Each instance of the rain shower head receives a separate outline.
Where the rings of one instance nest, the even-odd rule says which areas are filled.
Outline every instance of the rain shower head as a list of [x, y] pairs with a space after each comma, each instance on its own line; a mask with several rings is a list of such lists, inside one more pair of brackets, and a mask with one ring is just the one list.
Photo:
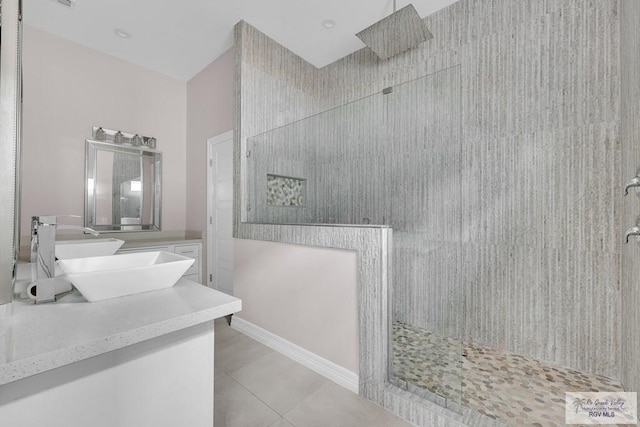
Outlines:
[[379, 58], [384, 60], [410, 49], [414, 48], [433, 37], [423, 21], [412, 4], [410, 4], [403, 8], [356, 34], [367, 46], [377, 54]]

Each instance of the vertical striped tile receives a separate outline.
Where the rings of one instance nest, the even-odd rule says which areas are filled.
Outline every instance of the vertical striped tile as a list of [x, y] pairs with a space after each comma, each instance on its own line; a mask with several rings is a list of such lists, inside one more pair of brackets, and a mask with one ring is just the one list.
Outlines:
[[[621, 183], [624, 183], [636, 174], [640, 168], [640, 120], [640, 50], [640, 29], [637, 24], [640, 17], [640, 3], [630, 0], [622, 0], [620, 5], [621, 99], [621, 157], [620, 161]], [[634, 237], [628, 245], [622, 245], [620, 261], [622, 302], [619, 317], [621, 325], [621, 379], [626, 391], [640, 391], [640, 370], [637, 363], [640, 358], [640, 341], [637, 334], [640, 329], [640, 246]], [[612, 220], [618, 220], [623, 228], [618, 229], [618, 242], [625, 228], [638, 224], [640, 219], [640, 201], [631, 190], [631, 194], [619, 203], [620, 209]]]

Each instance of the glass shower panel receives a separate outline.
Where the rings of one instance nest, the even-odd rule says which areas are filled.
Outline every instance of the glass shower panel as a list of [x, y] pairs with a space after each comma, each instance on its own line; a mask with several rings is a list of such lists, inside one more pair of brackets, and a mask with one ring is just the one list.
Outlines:
[[462, 148], [460, 130], [460, 73], [458, 66], [394, 87], [391, 93], [385, 96], [385, 119], [388, 143], [384, 178], [387, 206], [387, 224], [393, 228], [392, 281], [392, 315], [391, 336], [393, 344], [390, 370], [391, 382], [444, 406], [460, 411], [462, 402], [462, 353], [464, 292], [461, 261], [462, 229], [461, 199], [464, 195], [461, 188]]
[[249, 222], [287, 224], [314, 223], [349, 224], [384, 224], [381, 193], [384, 163], [381, 141], [384, 135], [382, 120], [383, 113], [382, 94], [375, 94], [256, 136], [249, 139], [248, 146], [250, 151], [249, 166], [248, 202], [251, 208], [247, 213]]

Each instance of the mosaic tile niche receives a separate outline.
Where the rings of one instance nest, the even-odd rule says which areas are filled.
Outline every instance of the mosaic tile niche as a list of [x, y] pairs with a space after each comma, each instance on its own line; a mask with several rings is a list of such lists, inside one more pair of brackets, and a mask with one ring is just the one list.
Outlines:
[[304, 206], [306, 187], [306, 180], [304, 179], [267, 174], [267, 204], [270, 206], [276, 206], [299, 207]]

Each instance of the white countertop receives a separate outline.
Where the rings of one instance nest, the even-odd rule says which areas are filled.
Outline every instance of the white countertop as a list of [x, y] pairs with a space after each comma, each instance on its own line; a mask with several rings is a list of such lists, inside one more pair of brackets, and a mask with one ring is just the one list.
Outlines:
[[89, 303], [76, 291], [54, 303], [35, 305], [31, 302], [13, 301], [13, 315], [3, 321], [0, 333], [0, 385], [8, 383], [111, 351], [216, 319], [241, 310], [241, 300], [185, 279], [180, 279], [173, 288], [96, 302]]

